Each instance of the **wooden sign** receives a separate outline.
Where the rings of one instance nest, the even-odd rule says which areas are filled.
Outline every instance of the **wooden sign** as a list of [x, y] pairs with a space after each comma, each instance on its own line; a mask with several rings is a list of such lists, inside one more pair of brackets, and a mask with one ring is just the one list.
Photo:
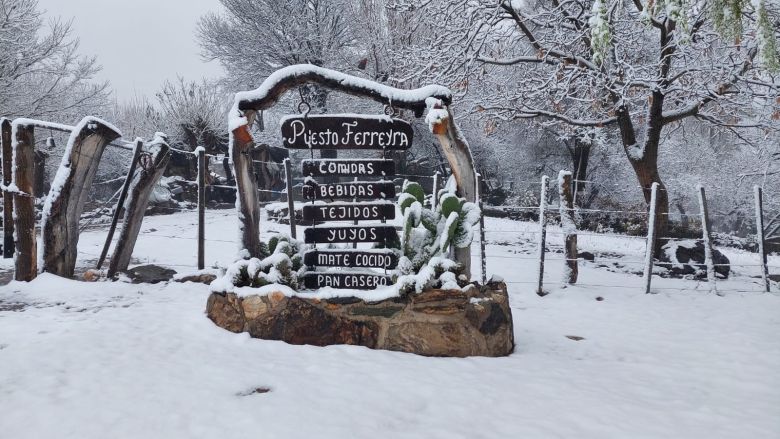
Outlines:
[[391, 199], [395, 197], [395, 185], [391, 182], [358, 182], [348, 183], [318, 184], [315, 182], [311, 181], [305, 183], [302, 190], [304, 199], [309, 200], [336, 199]]
[[394, 175], [395, 171], [395, 165], [393, 160], [387, 159], [365, 160], [351, 160], [347, 159], [339, 160], [332, 160], [325, 159], [321, 160], [302, 160], [302, 172], [304, 176], [311, 176], [315, 177], [328, 176], [366, 177], [364, 176], [378, 177]]
[[413, 136], [413, 130], [410, 124], [406, 121], [385, 116], [374, 116], [341, 114], [333, 115], [288, 116], [281, 121], [281, 129], [283, 140], [283, 145], [288, 148], [299, 149], [370, 149], [405, 150], [411, 148]]
[[393, 240], [397, 238], [397, 234], [394, 226], [339, 226], [335, 227], [321, 227], [304, 229], [305, 243], [347, 243], [370, 242], [384, 242], [388, 240]]
[[304, 255], [304, 264], [308, 266], [366, 268], [392, 269], [396, 268], [399, 260], [398, 254], [392, 250], [359, 250], [339, 249], [337, 250], [313, 250], [307, 251]]
[[303, 206], [303, 220], [320, 222], [327, 221], [347, 221], [370, 220], [382, 220], [395, 218], [395, 205], [392, 203], [382, 203], [373, 202], [364, 204], [352, 203], [311, 204]]
[[307, 289], [316, 289], [324, 287], [328, 287], [346, 289], [355, 289], [366, 290], [393, 284], [391, 276], [369, 272], [360, 273], [340, 272], [308, 272], [303, 274], [304, 284]]

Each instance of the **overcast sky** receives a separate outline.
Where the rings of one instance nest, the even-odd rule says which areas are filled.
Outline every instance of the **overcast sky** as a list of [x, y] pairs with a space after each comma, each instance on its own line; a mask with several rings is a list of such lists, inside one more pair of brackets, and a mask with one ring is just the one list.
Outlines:
[[59, 16], [65, 19], [73, 19], [73, 28], [81, 43], [81, 54], [97, 56], [99, 63], [104, 67], [98, 79], [110, 81], [118, 99], [125, 100], [137, 94], [152, 96], [165, 79], [175, 79], [178, 74], [188, 80], [196, 80], [202, 77], [219, 77], [222, 71], [217, 63], [204, 63], [201, 59], [197, 42], [194, 35], [197, 19], [207, 11], [217, 10], [221, 7], [218, 0], [38, 0], [40, 9], [46, 10], [49, 16]]

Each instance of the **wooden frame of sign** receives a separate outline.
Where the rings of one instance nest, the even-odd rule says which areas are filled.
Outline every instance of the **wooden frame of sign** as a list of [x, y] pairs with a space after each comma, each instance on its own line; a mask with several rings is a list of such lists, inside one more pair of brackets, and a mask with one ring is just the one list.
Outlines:
[[384, 225], [376, 225], [374, 226], [340, 226], [309, 228], [304, 230], [304, 235], [305, 243], [309, 244], [346, 243], [379, 243], [393, 240], [398, 236], [395, 227]]
[[372, 289], [379, 287], [392, 285], [392, 276], [374, 272], [346, 272], [307, 272], [303, 274], [304, 286], [308, 289], [316, 289], [326, 287], [365, 290]]
[[304, 176], [319, 177], [335, 176], [344, 177], [380, 177], [395, 175], [395, 164], [393, 160], [389, 159], [375, 159], [361, 160], [339, 159], [310, 159], [302, 161], [302, 172]]
[[313, 180], [309, 180], [304, 183], [302, 190], [303, 198], [307, 200], [359, 199], [393, 199], [396, 194], [394, 183], [389, 181], [365, 182], [336, 183], [328, 184], [319, 184]]
[[353, 249], [316, 249], [307, 251], [304, 255], [304, 264], [311, 267], [317, 266], [326, 267], [372, 268], [391, 270], [397, 267], [399, 260], [399, 252], [390, 249], [357, 250]]

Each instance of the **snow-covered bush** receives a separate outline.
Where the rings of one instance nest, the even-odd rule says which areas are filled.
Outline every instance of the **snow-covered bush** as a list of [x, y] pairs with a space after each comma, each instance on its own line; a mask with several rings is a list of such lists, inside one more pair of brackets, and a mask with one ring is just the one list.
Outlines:
[[271, 284], [280, 284], [295, 289], [299, 288], [299, 272], [302, 267], [302, 250], [303, 246], [301, 242], [284, 235], [272, 237], [267, 244], [262, 242], [261, 247], [264, 258], [255, 258], [240, 260], [227, 269], [225, 276], [219, 282], [219, 288], [230, 290], [232, 286], [245, 287], [260, 287]]
[[443, 189], [437, 194], [438, 202], [435, 210], [424, 207], [425, 193], [418, 183], [405, 181], [402, 191], [398, 199], [398, 204], [403, 215], [403, 230], [401, 247], [404, 255], [402, 259], [401, 274], [418, 273], [425, 269], [433, 258], [446, 253], [453, 247], [462, 248], [469, 246], [473, 238], [473, 227], [479, 221], [480, 210], [477, 205], [455, 195], [456, 183], [451, 176], [450, 179]]

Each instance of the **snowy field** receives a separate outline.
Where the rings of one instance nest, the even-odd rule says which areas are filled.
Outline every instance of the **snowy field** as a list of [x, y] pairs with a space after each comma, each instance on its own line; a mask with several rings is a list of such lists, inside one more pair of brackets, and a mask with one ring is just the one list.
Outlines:
[[[551, 294], [541, 299], [535, 293], [535, 225], [516, 221], [487, 219], [488, 274], [498, 273], [508, 281], [515, 327], [516, 352], [508, 358], [435, 359], [349, 346], [319, 348], [252, 339], [217, 328], [203, 315], [209, 287], [197, 284], [134, 285], [122, 283], [81, 283], [44, 275], [30, 284], [13, 282], [0, 288], [0, 437], [5, 438], [352, 438], [780, 438], [780, 292], [761, 293], [758, 267], [735, 267], [736, 275], [718, 285], [725, 297], [711, 295], [705, 282], [653, 278], [654, 295], [642, 294], [641, 264], [644, 241], [620, 236], [580, 236], [580, 248], [597, 254], [596, 262], [581, 265], [580, 286], [561, 288], [560, 236], [551, 229], [545, 284]], [[136, 250], [134, 263], [161, 263], [182, 272], [195, 270], [196, 215], [191, 213], [146, 218]], [[206, 265], [227, 265], [236, 251], [235, 211], [208, 211]], [[80, 245], [81, 265], [91, 266], [99, 253], [106, 231], [96, 230], [83, 233]], [[756, 264], [756, 255], [722, 248], [734, 264]], [[263, 223], [265, 237], [286, 227]], [[771, 257], [770, 265], [780, 266], [780, 257]]]

